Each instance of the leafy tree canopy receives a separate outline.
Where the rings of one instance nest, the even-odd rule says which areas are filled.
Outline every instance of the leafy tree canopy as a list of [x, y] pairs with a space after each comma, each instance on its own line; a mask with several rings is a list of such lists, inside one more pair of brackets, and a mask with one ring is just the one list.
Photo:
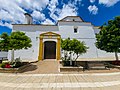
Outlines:
[[0, 35], [0, 50], [5, 51], [9, 50], [10, 49], [9, 45], [10, 47], [10, 38], [8, 34], [6, 33], [2, 33], [4, 34]]
[[120, 16], [116, 17], [112, 20], [109, 20], [108, 23], [105, 24], [101, 26], [101, 30], [100, 31], [96, 36], [97, 41], [96, 44], [97, 48], [103, 50], [107, 52], [115, 52], [116, 53], [120, 52]]
[[0, 38], [0, 49], [3, 50], [12, 50], [12, 49], [16, 50], [23, 49], [27, 49], [31, 47], [32, 46], [31, 43], [31, 39], [27, 36], [26, 36], [24, 32], [20, 32], [19, 31], [15, 32], [12, 32], [10, 36], [6, 33], [4, 33], [1, 35], [0, 36], [1, 40]]
[[20, 31], [16, 32], [12, 32], [10, 36], [11, 39], [11, 43], [10, 41], [11, 44], [10, 43], [11, 47], [12, 49], [16, 50], [19, 49], [17, 50], [22, 49], [27, 49], [31, 47], [32, 46], [31, 43], [31, 39], [27, 36], [26, 36], [24, 32], [18, 32]]
[[87, 52], [88, 47], [86, 47], [85, 43], [80, 41], [76, 39], [69, 40], [71, 39], [69, 37], [68, 39], [62, 40], [61, 41], [61, 48], [64, 50], [69, 52], [71, 54], [72, 52], [74, 56], [76, 53], [77, 57], [75, 59], [76, 61], [78, 57], [82, 54]]
[[78, 55], [78, 54], [82, 54], [87, 52], [88, 47], [86, 47], [85, 43], [80, 41], [76, 39], [72, 39], [74, 40], [71, 40], [71, 47], [72, 51]]

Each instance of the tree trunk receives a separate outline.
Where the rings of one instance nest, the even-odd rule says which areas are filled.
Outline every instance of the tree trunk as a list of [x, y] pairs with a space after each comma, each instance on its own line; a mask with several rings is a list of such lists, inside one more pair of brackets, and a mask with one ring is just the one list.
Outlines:
[[77, 63], [76, 61], [80, 55], [77, 55], [76, 59], [73, 61], [75, 61], [75, 65], [76, 67]]
[[68, 53], [70, 54], [70, 64], [72, 67], [72, 63], [71, 54], [72, 52]]
[[14, 49], [12, 49], [11, 52], [11, 62], [15, 61], [14, 60]]
[[64, 51], [64, 56], [66, 61], [67, 60], [67, 56], [68, 56], [66, 51]]
[[117, 52], [115, 52], [115, 57], [117, 62], [119, 60]]

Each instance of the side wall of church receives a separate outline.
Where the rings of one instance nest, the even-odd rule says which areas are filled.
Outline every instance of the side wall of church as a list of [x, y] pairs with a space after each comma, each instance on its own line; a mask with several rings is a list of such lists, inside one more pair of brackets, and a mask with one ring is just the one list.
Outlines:
[[[96, 39], [95, 34], [99, 32], [99, 30], [89, 23], [80, 22], [82, 23], [74, 22], [75, 23], [71, 22], [60, 22], [59, 25], [59, 30], [62, 38], [64, 39], [68, 38], [68, 37], [72, 39], [75, 38], [81, 41], [84, 41], [87, 47], [88, 46], [89, 48], [86, 54], [81, 55], [79, 59], [84, 58], [111, 58], [112, 61], [114, 57], [115, 59], [114, 55], [115, 57], [114, 53], [108, 53], [102, 50], [98, 49], [97, 48], [95, 45]], [[74, 33], [74, 26], [77, 26], [78, 28], [78, 33]], [[118, 54], [119, 55], [120, 57], [120, 54]]]

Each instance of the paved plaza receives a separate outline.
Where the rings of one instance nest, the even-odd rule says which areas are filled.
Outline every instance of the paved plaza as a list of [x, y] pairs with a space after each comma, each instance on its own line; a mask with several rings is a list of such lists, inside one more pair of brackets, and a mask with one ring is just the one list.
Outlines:
[[0, 73], [0, 90], [120, 90], [120, 70], [116, 69], [106, 70], [95, 70], [75, 72], [59, 72], [59, 62], [57, 61], [48, 61], [50, 60], [42, 62], [42, 61], [36, 63], [32, 63], [31, 66], [27, 67], [23, 73]]
[[10, 74], [0, 73], [0, 90], [120, 90], [120, 73], [118, 72], [114, 73], [106, 73], [98, 74], [100, 73], [84, 74]]
[[53, 60], [43, 60], [45, 61], [41, 61], [33, 63], [28, 67], [24, 70], [24, 73], [29, 74], [44, 74], [55, 73], [59, 73], [59, 61]]

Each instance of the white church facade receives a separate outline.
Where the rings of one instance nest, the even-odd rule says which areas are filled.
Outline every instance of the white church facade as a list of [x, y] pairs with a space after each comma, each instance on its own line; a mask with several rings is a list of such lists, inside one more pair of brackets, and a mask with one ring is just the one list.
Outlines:
[[[84, 41], [87, 47], [89, 47], [88, 52], [84, 54], [79, 57], [78, 60], [104, 60], [106, 58], [111, 58], [113, 61], [114, 55], [114, 53], [107, 53], [104, 51], [99, 50], [95, 45], [96, 40], [95, 35], [95, 34], [99, 32], [99, 28], [94, 26], [89, 22], [86, 22], [82, 20], [83, 19], [77, 16], [68, 16], [64, 18], [61, 21], [60, 19], [56, 25], [40, 25], [32, 24], [32, 18], [29, 14], [25, 14], [26, 18], [26, 23], [24, 24], [13, 24], [13, 27], [12, 32], [19, 31], [25, 32], [27, 36], [31, 38], [32, 43], [32, 47], [26, 50], [22, 49], [23, 50], [16, 50], [15, 53], [14, 57], [16, 58], [20, 57], [21, 60], [40, 60], [53, 59], [60, 60], [64, 53], [63, 52], [61, 49], [60, 42], [61, 37], [63, 39], [67, 39], [68, 37], [71, 39], [75, 38], [76, 39], [82, 41]], [[9, 52], [8, 57], [8, 59], [11, 59], [11, 52]], [[102, 59], [103, 57], [104, 59]]]

